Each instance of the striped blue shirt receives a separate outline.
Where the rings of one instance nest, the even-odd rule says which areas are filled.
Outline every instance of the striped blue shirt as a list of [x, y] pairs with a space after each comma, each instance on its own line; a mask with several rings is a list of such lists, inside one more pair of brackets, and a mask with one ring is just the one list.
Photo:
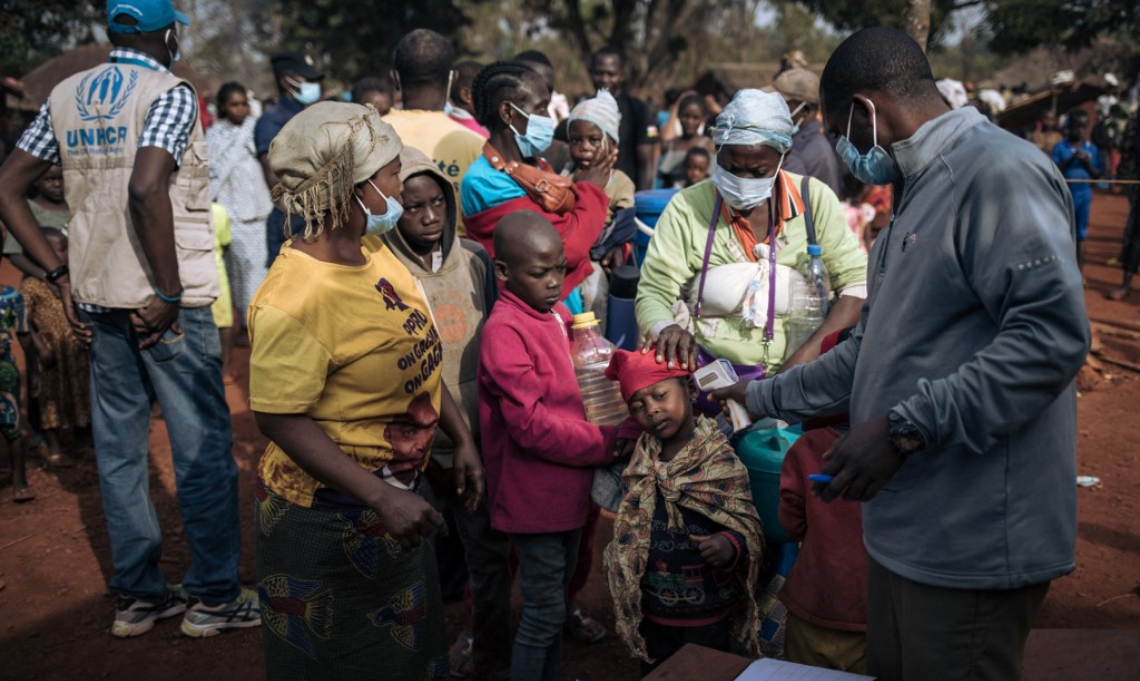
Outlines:
[[[136, 147], [157, 147], [169, 152], [179, 166], [198, 115], [198, 105], [192, 89], [181, 84], [161, 95], [150, 107]], [[40, 159], [60, 166], [59, 143], [53, 128], [50, 110], [50, 100], [44, 102], [37, 117], [23, 135], [17, 146], [24, 151]], [[110, 61], [126, 61], [143, 64], [150, 69], [160, 72], [169, 72], [166, 68], [147, 54], [131, 49], [118, 47], [111, 52]]]

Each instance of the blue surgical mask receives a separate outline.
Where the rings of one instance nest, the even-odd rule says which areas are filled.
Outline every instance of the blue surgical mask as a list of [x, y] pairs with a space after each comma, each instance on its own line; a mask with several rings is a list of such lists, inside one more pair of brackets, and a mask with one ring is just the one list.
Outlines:
[[756, 207], [765, 201], [770, 197], [784, 159], [782, 155], [776, 171], [771, 178], [741, 178], [727, 171], [717, 163], [714, 168], [712, 178], [713, 182], [728, 205], [737, 210], [748, 210]]
[[386, 213], [374, 216], [358, 197], [355, 198], [365, 214], [366, 220], [365, 235], [380, 236], [392, 230], [396, 225], [403, 213], [402, 205], [391, 197], [385, 195], [372, 181], [368, 180], [369, 184], [386, 200]]
[[296, 101], [304, 106], [308, 106], [319, 101], [321, 97], [321, 87], [319, 82], [297, 82], [290, 79], [288, 82], [293, 86], [297, 88], [297, 92], [293, 95]]
[[553, 140], [555, 125], [553, 119], [536, 114], [528, 114], [512, 103], [511, 106], [528, 119], [526, 135], [519, 134], [512, 124], [510, 128], [515, 134], [515, 138], [521, 155], [525, 158], [533, 158], [547, 150]]
[[849, 138], [854, 108], [854, 100], [851, 106], [846, 136], [841, 136], [836, 143], [836, 151], [853, 175], [863, 183], [875, 185], [885, 185], [893, 182], [896, 171], [895, 162], [888, 152], [877, 144], [877, 123], [874, 103], [867, 99], [871, 110], [873, 146], [866, 154], [860, 154]]

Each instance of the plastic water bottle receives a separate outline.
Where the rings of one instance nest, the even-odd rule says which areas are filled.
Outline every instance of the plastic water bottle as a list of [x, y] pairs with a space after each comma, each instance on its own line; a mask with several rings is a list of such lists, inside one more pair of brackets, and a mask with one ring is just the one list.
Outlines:
[[829, 312], [831, 287], [828, 273], [821, 257], [821, 247], [817, 244], [809, 244], [807, 252], [808, 257], [802, 261], [799, 268], [801, 277], [793, 280], [791, 308], [789, 319], [789, 332], [787, 342], [787, 354], [795, 352], [809, 339], [822, 324]]
[[618, 383], [605, 378], [605, 372], [616, 347], [601, 334], [600, 325], [593, 312], [584, 312], [573, 317], [571, 354], [588, 421], [597, 425], [620, 425], [629, 415], [628, 407], [621, 395]]

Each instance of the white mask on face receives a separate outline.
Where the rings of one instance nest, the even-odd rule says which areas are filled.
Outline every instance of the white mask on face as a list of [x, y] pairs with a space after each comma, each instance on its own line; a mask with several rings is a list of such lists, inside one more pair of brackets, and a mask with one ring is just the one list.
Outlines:
[[763, 178], [741, 178], [729, 172], [716, 163], [714, 169], [712, 177], [713, 182], [728, 205], [737, 210], [748, 210], [756, 207], [765, 201], [770, 197], [784, 159], [782, 154], [776, 170], [771, 177]]

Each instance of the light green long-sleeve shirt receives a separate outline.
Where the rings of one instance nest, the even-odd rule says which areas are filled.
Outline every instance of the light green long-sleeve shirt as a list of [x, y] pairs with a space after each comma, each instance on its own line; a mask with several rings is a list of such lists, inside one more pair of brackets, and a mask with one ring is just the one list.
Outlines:
[[[642, 269], [635, 309], [641, 332], [647, 336], [673, 321], [672, 307], [687, 282], [696, 288], [708, 235], [708, 227], [716, 196], [712, 181], [705, 181], [686, 189], [674, 196], [658, 220]], [[837, 291], [866, 281], [867, 257], [860, 249], [857, 238], [848, 227], [842, 205], [829, 186], [811, 178], [809, 192], [817, 239], [833, 286]], [[759, 364], [764, 359], [763, 328], [757, 328], [739, 318], [716, 318], [696, 323], [695, 336], [698, 343], [716, 356], [738, 364]], [[776, 264], [793, 267], [808, 247], [804, 216], [798, 215], [787, 221], [777, 240]], [[721, 216], [718, 222], [709, 264], [710, 268], [738, 262], [730, 249], [731, 242], [742, 251], [734, 231]], [[787, 317], [776, 316], [773, 342], [769, 348], [768, 373], [777, 370], [786, 355]], [[788, 177], [798, 191], [802, 177], [788, 172]]]

